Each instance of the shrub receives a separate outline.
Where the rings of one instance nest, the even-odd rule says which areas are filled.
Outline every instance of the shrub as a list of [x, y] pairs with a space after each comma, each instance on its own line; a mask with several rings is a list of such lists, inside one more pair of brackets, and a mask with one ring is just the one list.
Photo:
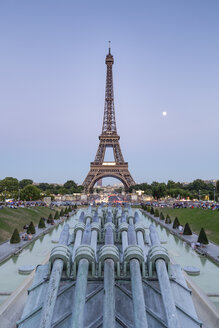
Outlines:
[[49, 224], [53, 221], [53, 217], [51, 213], [50, 212], [48, 219], [47, 218], [47, 223], [49, 223]]
[[157, 208], [156, 207], [154, 214], [155, 217], [159, 217], [159, 212]]
[[188, 223], [186, 223], [184, 228], [183, 235], [192, 235], [192, 232]]
[[64, 216], [64, 212], [63, 209], [61, 209], [60, 214], [60, 216]]
[[54, 217], [54, 220], [58, 220], [59, 218], [59, 212], [57, 210]]
[[36, 230], [35, 232], [35, 227], [32, 221], [31, 221], [29, 226], [27, 230], [27, 234], [35, 234]]
[[68, 214], [68, 208], [66, 206], [64, 213], [64, 214]]
[[21, 242], [20, 241], [20, 236], [17, 228], [15, 229], [14, 230], [14, 231], [11, 237], [10, 242], [12, 244]]
[[[77, 204], [75, 204], [74, 207], [74, 209], [77, 209]], [[146, 209], [146, 208], [145, 207], [145, 209]]]
[[208, 239], [205, 232], [203, 228], [201, 228], [198, 238], [197, 242], [201, 243], [202, 244], [208, 244], [208, 242], [209, 244]]
[[153, 207], [151, 207], [150, 212], [153, 216], [154, 213], [154, 211]]
[[150, 206], [149, 205], [146, 210], [149, 214], [151, 210]]
[[41, 216], [41, 218], [38, 224], [38, 228], [45, 228], [45, 223], [43, 218]]
[[172, 221], [171, 220], [169, 215], [167, 214], [165, 221], [166, 224], [171, 224]]
[[179, 227], [180, 223], [177, 217], [174, 219], [173, 225], [173, 229], [177, 229]]
[[160, 214], [160, 220], [164, 220], [164, 216], [162, 212]]

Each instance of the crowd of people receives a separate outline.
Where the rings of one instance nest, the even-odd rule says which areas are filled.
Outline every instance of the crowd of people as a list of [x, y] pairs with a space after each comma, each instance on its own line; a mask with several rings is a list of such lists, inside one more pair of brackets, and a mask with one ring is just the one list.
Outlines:
[[207, 210], [218, 210], [219, 212], [219, 202], [198, 201], [179, 201], [171, 202], [165, 201], [167, 202], [161, 201], [156, 201], [154, 202], [147, 202], [146, 205], [157, 207], [161, 207], [166, 208], [164, 207], [173, 208], [199, 208]]
[[3, 207], [10, 208], [15, 208], [13, 209], [22, 208], [34, 207], [41, 206], [46, 206], [46, 203], [42, 201], [21, 201], [9, 200], [11, 201], [6, 201], [1, 203], [0, 205], [0, 209], [5, 208]]

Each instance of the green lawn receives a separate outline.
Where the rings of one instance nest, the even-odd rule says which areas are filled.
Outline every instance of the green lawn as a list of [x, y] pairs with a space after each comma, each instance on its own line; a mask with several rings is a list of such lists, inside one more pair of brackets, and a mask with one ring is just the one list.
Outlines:
[[198, 234], [199, 234], [201, 227], [203, 227], [204, 228], [207, 235], [208, 239], [218, 244], [219, 244], [219, 211], [216, 211], [200, 209], [194, 208], [195, 209], [185, 208], [174, 209], [170, 208], [159, 208], [159, 212], [163, 212], [163, 213], [165, 217], [167, 213], [170, 215], [172, 222], [176, 216], [177, 216], [180, 222], [183, 226], [188, 222], [192, 231]]
[[45, 207], [32, 207], [30, 208], [20, 208], [16, 209], [8, 208], [0, 209], [0, 242], [10, 239], [11, 236], [14, 229], [17, 228], [19, 232], [23, 231], [23, 227], [25, 224], [29, 224], [32, 220], [35, 226], [36, 225], [38, 224], [41, 217], [48, 217], [50, 213], [54, 214], [55, 212], [56, 211]]

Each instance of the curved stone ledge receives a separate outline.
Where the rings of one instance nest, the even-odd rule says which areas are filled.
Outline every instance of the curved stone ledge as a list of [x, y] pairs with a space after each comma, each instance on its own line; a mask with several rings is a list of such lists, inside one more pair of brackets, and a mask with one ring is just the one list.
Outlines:
[[95, 230], [99, 232], [101, 228], [99, 223], [97, 222], [92, 222], [91, 226], [91, 230]]
[[54, 247], [51, 252], [49, 262], [50, 260], [51, 266], [52, 268], [54, 261], [58, 259], [62, 260], [64, 264], [63, 267], [66, 271], [69, 276], [70, 270], [70, 261], [71, 255], [70, 251], [68, 247], [64, 245], [58, 245]]
[[148, 253], [148, 272], [150, 277], [152, 277], [156, 271], [155, 262], [158, 260], [162, 260], [166, 263], [167, 269], [169, 272], [170, 261], [167, 249], [164, 247], [160, 245], [155, 245], [151, 247]]
[[141, 231], [143, 234], [144, 235], [145, 230], [143, 224], [139, 222], [137, 223], [135, 223], [134, 227], [135, 225], [135, 230], [136, 232]]
[[107, 222], [106, 224], [105, 222], [104, 229], [105, 231], [107, 227], [107, 226], [111, 226], [114, 232], [115, 230], [115, 225], [111, 222]]
[[144, 262], [144, 255], [142, 249], [137, 245], [131, 245], [127, 247], [124, 252], [124, 261], [128, 263], [130, 260], [134, 259], [138, 259], [140, 263], [143, 262]]
[[130, 219], [133, 219], [134, 222], [134, 216], [130, 215], [128, 217], [127, 215], [127, 220], [129, 223]]
[[128, 231], [128, 223], [126, 222], [122, 222], [119, 227], [119, 232]]
[[84, 231], [85, 227], [85, 223], [81, 222], [78, 222], [75, 227], [74, 231], [75, 235], [79, 229], [80, 230]]
[[115, 264], [119, 261], [119, 253], [118, 248], [114, 245], [105, 245], [100, 249], [99, 258], [99, 262], [103, 262], [107, 259], [111, 259], [113, 260]]
[[94, 262], [94, 251], [92, 247], [88, 245], [80, 245], [76, 250], [75, 255], [75, 259], [74, 261], [77, 265], [81, 259], [87, 259], [89, 262], [90, 263]]
[[92, 221], [93, 218], [92, 215], [88, 214], [90, 215], [86, 215], [85, 217], [85, 221], [86, 223], [87, 219], [90, 219]]

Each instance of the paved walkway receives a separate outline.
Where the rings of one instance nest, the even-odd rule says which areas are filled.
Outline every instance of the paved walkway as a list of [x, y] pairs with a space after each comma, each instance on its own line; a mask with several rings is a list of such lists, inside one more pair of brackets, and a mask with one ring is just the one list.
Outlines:
[[[173, 229], [172, 226], [172, 222], [171, 224], [167, 224], [162, 220], [147, 212], [142, 210], [143, 214], [144, 213], [153, 220], [170, 231], [173, 235], [175, 235], [179, 238], [184, 241], [191, 246], [192, 243], [196, 243], [198, 238], [198, 235], [194, 233], [191, 235], [181, 235], [178, 229]], [[209, 244], [204, 246], [195, 248], [195, 251], [200, 254], [205, 255], [213, 261], [218, 264], [219, 264], [219, 245], [209, 242]]]
[[[54, 221], [55, 224], [54, 225], [48, 224], [45, 222], [46, 228], [39, 229], [37, 225], [35, 228], [36, 232], [33, 236], [32, 240], [25, 241], [21, 240], [19, 243], [15, 244], [11, 244], [9, 240], [5, 242], [0, 245], [0, 263], [2, 262], [14, 254], [16, 254], [20, 252], [27, 246], [32, 242], [41, 236], [46, 234], [51, 230], [61, 223], [67, 217], [63, 217], [59, 219]], [[74, 212], [72, 212], [69, 214], [70, 216], [74, 214]], [[21, 235], [27, 231], [25, 231], [20, 234]]]

